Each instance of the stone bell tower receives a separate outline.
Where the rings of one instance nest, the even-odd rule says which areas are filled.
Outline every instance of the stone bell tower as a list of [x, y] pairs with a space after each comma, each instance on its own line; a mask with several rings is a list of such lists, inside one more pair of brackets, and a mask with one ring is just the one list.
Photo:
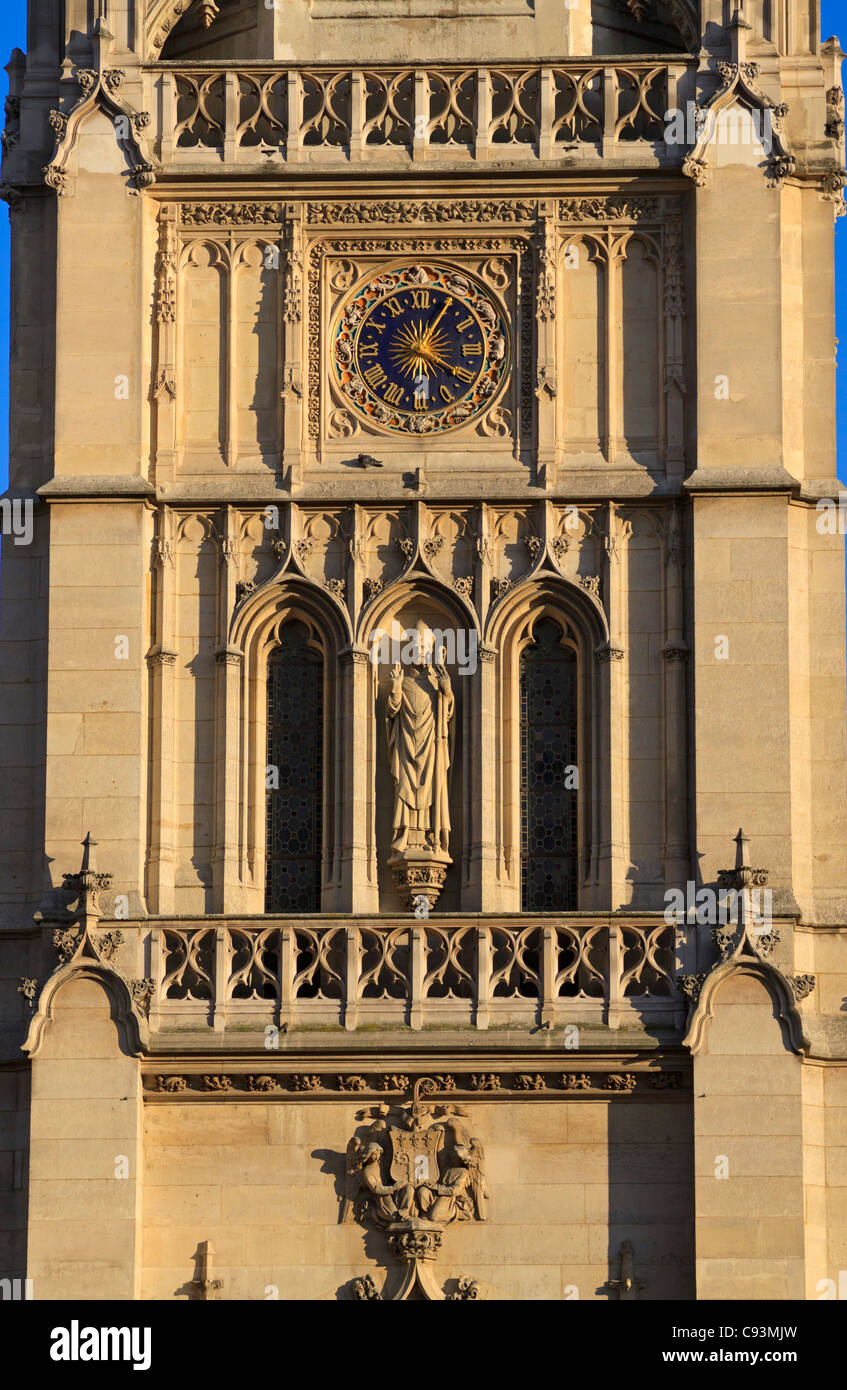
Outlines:
[[12, 222], [11, 487], [2, 502], [0, 884], [1, 1279], [31, 1279], [33, 1298], [410, 1299], [782, 1299], [822, 1296], [844, 1261], [840, 1132], [847, 1063], [847, 881], [843, 507], [835, 460], [833, 223], [844, 211], [844, 103], [838, 40], [819, 41], [818, 1], [637, 0], [356, 0], [30, 0], [27, 51], [11, 55], [0, 190]]

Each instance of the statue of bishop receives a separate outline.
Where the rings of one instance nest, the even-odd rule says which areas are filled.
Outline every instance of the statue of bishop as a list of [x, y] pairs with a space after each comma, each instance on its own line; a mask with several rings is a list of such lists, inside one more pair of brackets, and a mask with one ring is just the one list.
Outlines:
[[395, 785], [395, 799], [392, 848], [397, 853], [420, 851], [446, 855], [449, 849], [450, 823], [448, 800], [448, 772], [450, 764], [450, 724], [455, 710], [455, 700], [442, 648], [432, 663], [432, 633], [420, 622], [417, 628], [417, 661], [405, 669], [399, 664], [393, 665], [386, 709], [386, 719], [390, 766]]

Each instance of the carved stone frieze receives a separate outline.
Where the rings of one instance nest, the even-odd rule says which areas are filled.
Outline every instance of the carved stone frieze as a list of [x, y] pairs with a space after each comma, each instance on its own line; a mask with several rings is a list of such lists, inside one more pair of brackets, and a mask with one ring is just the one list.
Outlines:
[[499, 1075], [495, 1073], [482, 1073], [480, 1074], [472, 1074], [470, 1078], [470, 1085], [472, 1090], [477, 1091], [497, 1091], [501, 1089], [501, 1079]]
[[[329, 1093], [377, 1097], [407, 1092], [411, 1086], [418, 1088], [414, 1094], [438, 1096], [461, 1093], [468, 1096], [485, 1094], [487, 1099], [512, 1100], [544, 1094], [552, 1097], [561, 1092], [613, 1091], [621, 1095], [631, 1095], [638, 1087], [639, 1074], [633, 1072], [603, 1071], [557, 1074], [544, 1071], [453, 1074], [443, 1074], [414, 1078], [407, 1074], [342, 1071], [320, 1075], [298, 1071], [266, 1072], [261, 1074], [233, 1070], [212, 1074], [144, 1075], [145, 1090], [161, 1094], [192, 1092], [205, 1095], [225, 1095], [232, 1092], [267, 1095], [284, 1101], [312, 1096], [318, 1098]], [[651, 1089], [674, 1091], [683, 1088], [684, 1074], [677, 1071], [658, 1071], [640, 1074]], [[153, 995], [152, 981], [130, 981], [132, 996]], [[807, 982], [815, 977], [797, 976], [798, 981]], [[689, 992], [682, 985], [678, 977], [683, 994]]]
[[254, 1092], [266, 1094], [273, 1091], [277, 1088], [277, 1080], [272, 1076], [265, 1074], [251, 1075], [247, 1078], [248, 1089]]
[[657, 198], [611, 195], [604, 197], [589, 196], [559, 199], [557, 204], [559, 220], [563, 222], [598, 222], [616, 221], [631, 222], [654, 221], [659, 217], [661, 204]]
[[172, 1094], [177, 1094], [183, 1092], [186, 1088], [187, 1084], [186, 1077], [179, 1075], [159, 1075], [153, 1079], [153, 1088], [163, 1093]]
[[449, 222], [466, 223], [482, 222], [529, 223], [536, 217], [537, 205], [531, 200], [436, 199], [432, 200], [399, 199], [395, 200], [362, 200], [343, 202], [311, 202], [306, 207], [306, 221], [313, 226], [341, 226], [356, 227], [375, 224], [406, 224], [416, 226]]
[[605, 1088], [609, 1090], [628, 1093], [635, 1089], [637, 1077], [631, 1073], [610, 1073], [606, 1076], [604, 1084]]
[[183, 226], [265, 226], [280, 227], [284, 220], [284, 205], [278, 202], [245, 201], [241, 202], [213, 201], [183, 202], [180, 209], [180, 220]]

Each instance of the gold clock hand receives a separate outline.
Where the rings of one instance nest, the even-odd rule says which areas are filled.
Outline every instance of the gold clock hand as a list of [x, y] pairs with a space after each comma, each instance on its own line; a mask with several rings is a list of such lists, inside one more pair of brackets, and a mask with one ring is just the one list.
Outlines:
[[439, 355], [432, 357], [436, 364], [444, 368], [455, 376], [457, 376], [459, 371], [454, 365]]
[[428, 325], [424, 336], [425, 340], [430, 340], [441, 319], [447, 311], [447, 310], [453, 302], [453, 297], [448, 297], [445, 302], [440, 312], [434, 320]]

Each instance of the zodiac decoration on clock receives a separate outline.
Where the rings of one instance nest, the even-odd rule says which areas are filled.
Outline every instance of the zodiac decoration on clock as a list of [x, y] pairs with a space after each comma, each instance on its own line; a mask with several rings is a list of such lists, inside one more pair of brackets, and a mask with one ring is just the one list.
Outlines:
[[368, 423], [392, 432], [419, 434], [449, 431], [473, 420], [491, 407], [507, 380], [509, 367], [509, 336], [505, 317], [488, 290], [471, 276], [444, 265], [429, 263], [399, 266], [374, 276], [358, 287], [343, 307], [334, 328], [331, 361], [334, 382], [350, 407]]

